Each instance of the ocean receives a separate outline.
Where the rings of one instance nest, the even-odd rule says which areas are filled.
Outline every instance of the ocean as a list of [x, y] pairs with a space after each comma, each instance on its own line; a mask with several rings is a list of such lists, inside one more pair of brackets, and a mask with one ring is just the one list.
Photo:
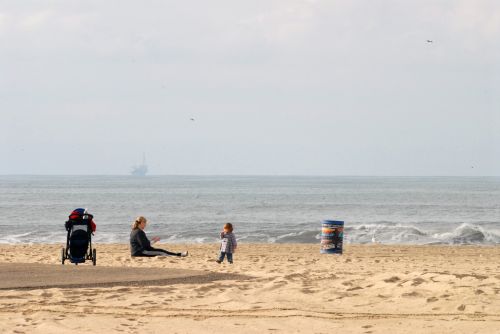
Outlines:
[[144, 215], [148, 220], [147, 235], [161, 237], [164, 243], [216, 243], [224, 222], [231, 222], [240, 243], [319, 243], [322, 220], [341, 220], [345, 222], [345, 242], [361, 244], [370, 243], [393, 244], [455, 244], [498, 245], [500, 241], [500, 177], [340, 177], [270, 176], [148, 176], [144, 177], [122, 176], [0, 176], [0, 244], [34, 243], [64, 243], [66, 239], [64, 223], [73, 209], [83, 207], [93, 214], [98, 228], [92, 242], [103, 243], [128, 243], [131, 224], [137, 215]]

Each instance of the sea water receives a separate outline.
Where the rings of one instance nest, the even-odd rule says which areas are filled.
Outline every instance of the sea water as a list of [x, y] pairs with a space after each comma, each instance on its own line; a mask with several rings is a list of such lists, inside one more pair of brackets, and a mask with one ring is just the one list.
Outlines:
[[121, 176], [0, 176], [0, 243], [63, 243], [66, 239], [64, 223], [73, 209], [83, 207], [94, 215], [98, 229], [92, 241], [102, 243], [128, 243], [131, 224], [137, 215], [144, 215], [149, 221], [146, 231], [149, 236], [160, 236], [163, 242], [178, 243], [209, 243], [218, 241], [219, 233], [225, 222], [232, 222], [239, 242], [284, 243], [319, 243], [322, 220], [341, 220], [345, 222], [345, 243], [415, 244], [462, 244], [491, 245], [500, 243], [500, 177], [357, 177], [253, 176], [149, 176], [143, 177]]

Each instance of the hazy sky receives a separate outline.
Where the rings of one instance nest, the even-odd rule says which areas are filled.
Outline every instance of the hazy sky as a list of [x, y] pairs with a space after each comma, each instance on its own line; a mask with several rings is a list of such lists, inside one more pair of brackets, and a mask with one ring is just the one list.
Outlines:
[[341, 175], [500, 175], [500, 2], [496, 0], [332, 1], [254, 1], [0, 1], [0, 174], [128, 174], [132, 165], [140, 163], [144, 151], [151, 174], [272, 174]]

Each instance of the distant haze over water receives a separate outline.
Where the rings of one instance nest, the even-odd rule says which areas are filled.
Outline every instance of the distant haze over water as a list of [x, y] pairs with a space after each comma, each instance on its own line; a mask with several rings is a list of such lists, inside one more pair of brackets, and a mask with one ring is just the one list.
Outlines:
[[95, 217], [97, 232], [92, 241], [103, 243], [128, 243], [131, 223], [137, 215], [145, 215], [150, 222], [146, 230], [149, 236], [160, 236], [163, 242], [180, 243], [205, 243], [218, 242], [218, 233], [225, 222], [232, 222], [235, 227], [235, 234], [241, 242], [290, 243], [319, 243], [322, 219], [344, 220], [346, 243], [423, 244], [471, 244], [488, 245], [500, 243], [500, 177], [388, 177], [198, 176], [0, 176], [0, 243], [64, 243], [66, 239], [64, 223], [72, 210], [79, 207], [87, 208]]

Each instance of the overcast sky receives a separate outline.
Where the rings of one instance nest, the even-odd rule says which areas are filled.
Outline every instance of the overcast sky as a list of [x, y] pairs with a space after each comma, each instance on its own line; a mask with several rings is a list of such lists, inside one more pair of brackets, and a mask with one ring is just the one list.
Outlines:
[[496, 0], [408, 1], [301, 1], [295, 0], [273, 1], [15, 1], [0, 1], [0, 174], [129, 174], [132, 165], [140, 163], [144, 151], [151, 174], [443, 175], [500, 175], [500, 2]]

